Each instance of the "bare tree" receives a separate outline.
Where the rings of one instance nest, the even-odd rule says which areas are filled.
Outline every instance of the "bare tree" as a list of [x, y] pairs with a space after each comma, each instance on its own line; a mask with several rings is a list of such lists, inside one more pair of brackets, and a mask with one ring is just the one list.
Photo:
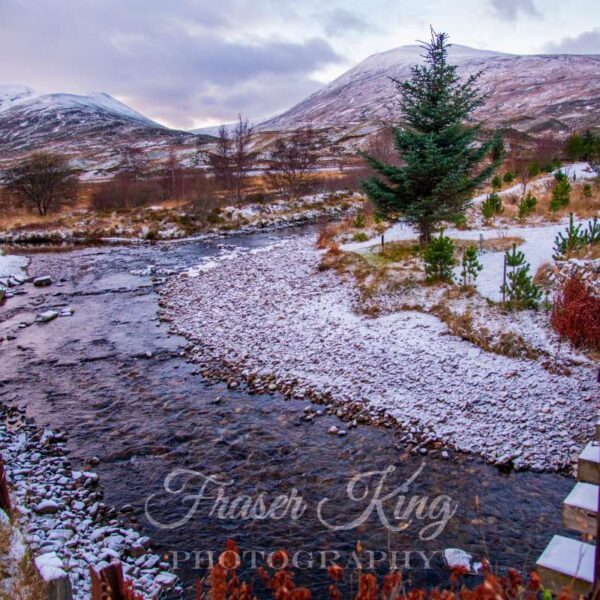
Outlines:
[[240, 115], [233, 131], [233, 183], [236, 199], [239, 202], [241, 198], [248, 174], [256, 165], [257, 152], [252, 150], [254, 134], [254, 127], [245, 119]]
[[310, 178], [310, 173], [316, 169], [319, 157], [319, 138], [311, 127], [294, 131], [290, 136], [278, 138], [275, 143], [270, 153], [268, 161], [267, 179], [272, 187], [291, 197], [298, 198], [305, 189]]
[[68, 201], [72, 201], [76, 198], [78, 189], [78, 179], [66, 156], [47, 152], [36, 152], [23, 162], [4, 171], [3, 177], [6, 188], [33, 206], [41, 216], [47, 215], [50, 209]]
[[223, 124], [219, 129], [217, 141], [215, 148], [212, 152], [207, 152], [207, 158], [209, 166], [216, 180], [224, 189], [228, 191], [232, 189], [233, 177], [233, 142], [228, 130]]
[[233, 192], [237, 201], [241, 201], [248, 174], [255, 166], [257, 154], [252, 148], [254, 133], [254, 127], [240, 115], [236, 124], [231, 131], [224, 126], [220, 126], [217, 143], [214, 150], [207, 153], [208, 163], [217, 181], [227, 190]]
[[131, 146], [126, 146], [121, 153], [121, 162], [119, 166], [120, 171], [128, 177], [132, 181], [139, 181], [145, 178], [148, 175], [149, 161], [146, 154], [142, 148]]

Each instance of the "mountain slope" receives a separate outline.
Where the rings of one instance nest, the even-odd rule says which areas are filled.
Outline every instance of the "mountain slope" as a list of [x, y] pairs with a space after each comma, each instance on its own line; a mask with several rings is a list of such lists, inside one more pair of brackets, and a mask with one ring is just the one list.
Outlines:
[[91, 172], [92, 176], [110, 173], [120, 161], [121, 153], [126, 146], [141, 146], [146, 150], [150, 159], [162, 160], [171, 148], [184, 151], [197, 143], [200, 138], [192, 133], [169, 129], [155, 122], [105, 93], [82, 95], [60, 93], [39, 95], [26, 86], [0, 86], [0, 164], [9, 164], [33, 150], [48, 150], [69, 154], [83, 170]]
[[[565, 134], [570, 130], [600, 125], [600, 55], [543, 55], [521, 56], [479, 50], [455, 45], [450, 48], [450, 62], [458, 65], [460, 75], [464, 77], [484, 69], [480, 84], [488, 98], [475, 117], [494, 126], [509, 127], [529, 133], [542, 133], [551, 132]], [[261, 124], [262, 130], [285, 130], [310, 125], [317, 127], [346, 127], [398, 120], [397, 90], [390, 78], [407, 79], [410, 75], [410, 66], [422, 61], [420, 46], [405, 46], [369, 57], [322, 89], [281, 115]]]

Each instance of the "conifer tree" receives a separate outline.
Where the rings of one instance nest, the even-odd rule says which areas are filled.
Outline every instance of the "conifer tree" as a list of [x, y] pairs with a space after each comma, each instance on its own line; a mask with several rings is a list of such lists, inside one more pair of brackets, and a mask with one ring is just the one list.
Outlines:
[[473, 284], [483, 267], [478, 259], [477, 250], [476, 246], [469, 246], [465, 251], [463, 255], [461, 264], [462, 266], [462, 270], [461, 275], [463, 288]]
[[542, 293], [541, 288], [534, 283], [529, 272], [530, 266], [525, 260], [525, 255], [516, 249], [516, 244], [513, 244], [512, 250], [506, 253], [506, 265], [512, 269], [507, 275], [507, 281], [504, 282], [501, 289], [502, 293], [508, 298], [507, 307], [513, 309], [537, 309]]
[[[437, 224], [443, 221], [455, 221], [469, 206], [475, 188], [489, 178], [501, 159], [502, 142], [500, 136], [481, 142], [482, 133], [479, 125], [468, 125], [464, 122], [484, 100], [477, 83], [481, 73], [475, 73], [462, 82], [457, 74], [457, 67], [448, 63], [448, 51], [447, 34], [431, 31], [431, 42], [423, 44], [425, 62], [411, 68], [411, 79], [407, 81], [394, 80], [399, 92], [402, 117], [406, 127], [393, 129], [395, 148], [401, 160], [401, 166], [387, 164], [367, 154], [363, 155], [377, 174], [363, 183], [363, 188], [380, 213], [390, 217], [399, 217], [418, 228], [421, 244], [428, 244]], [[481, 166], [486, 157], [491, 160]]]
[[437, 280], [448, 281], [453, 281], [453, 267], [456, 263], [454, 256], [454, 244], [451, 239], [443, 235], [443, 230], [439, 237], [432, 239], [425, 251], [423, 255], [425, 263], [425, 271], [427, 275], [429, 281]]

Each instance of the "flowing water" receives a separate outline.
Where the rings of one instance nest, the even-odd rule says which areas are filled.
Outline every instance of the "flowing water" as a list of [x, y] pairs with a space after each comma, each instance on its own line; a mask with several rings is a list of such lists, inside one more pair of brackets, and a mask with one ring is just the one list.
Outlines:
[[[217, 241], [120, 247], [108, 246], [31, 254], [30, 275], [50, 274], [55, 282], [51, 287], [38, 289], [28, 284], [28, 294], [10, 299], [0, 310], [0, 336], [14, 332], [16, 340], [0, 342], [0, 401], [24, 405], [40, 425], [66, 429], [74, 464], [96, 455], [106, 503], [117, 506], [132, 504], [142, 532], [151, 537], [157, 549], [179, 563], [177, 571], [187, 586], [204, 574], [210, 551], [218, 555], [229, 539], [234, 539], [241, 551], [252, 551], [243, 562], [244, 573], [253, 575], [252, 562], [264, 566], [262, 555], [284, 547], [297, 566], [297, 583], [310, 585], [322, 598], [328, 579], [322, 565], [333, 559], [352, 572], [359, 559], [366, 570], [372, 561], [381, 572], [393, 561], [400, 567], [411, 565], [404, 577], [415, 585], [447, 585], [449, 572], [440, 559], [444, 548], [461, 548], [478, 558], [487, 557], [494, 568], [529, 569], [551, 536], [560, 530], [560, 505], [573, 483], [557, 474], [503, 473], [471, 457], [455, 457], [452, 461], [410, 454], [400, 446], [395, 432], [363, 425], [342, 437], [327, 435], [330, 425], [344, 426], [333, 416], [322, 416], [310, 424], [302, 419], [307, 403], [274, 395], [253, 395], [205, 381], [179, 353], [187, 340], [168, 334], [168, 327], [156, 319], [158, 296], [146, 267], [180, 270], [224, 253]], [[262, 247], [281, 237], [303, 233], [296, 231], [228, 238], [227, 246]], [[74, 307], [74, 315], [19, 329], [19, 323], [31, 323], [42, 310]], [[224, 482], [220, 504], [206, 498], [194, 504], [204, 482], [206, 495], [216, 495], [219, 482]], [[183, 470], [169, 485], [175, 493], [187, 482], [180, 494], [164, 491], [165, 477], [177, 469]], [[240, 506], [255, 505], [254, 518], [240, 518]], [[371, 472], [350, 487], [351, 477]], [[413, 482], [398, 488], [421, 468]], [[358, 540], [364, 551], [353, 556]]]

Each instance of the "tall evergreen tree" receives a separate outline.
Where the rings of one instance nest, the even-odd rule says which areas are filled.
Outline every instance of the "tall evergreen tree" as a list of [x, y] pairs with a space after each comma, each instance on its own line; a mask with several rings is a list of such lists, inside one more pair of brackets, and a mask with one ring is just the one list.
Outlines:
[[[441, 221], [452, 221], [464, 214], [470, 203], [470, 199], [476, 187], [489, 178], [501, 160], [502, 141], [499, 135], [480, 143], [481, 130], [479, 125], [468, 125], [464, 122], [483, 101], [483, 96], [476, 84], [481, 72], [460, 81], [456, 66], [448, 64], [448, 51], [447, 34], [433, 31], [430, 43], [423, 44], [425, 64], [413, 66], [411, 79], [407, 81], [394, 80], [398, 88], [404, 128], [394, 128], [395, 148], [402, 161], [401, 166], [386, 164], [367, 154], [363, 155], [378, 175], [364, 182], [362, 187], [381, 213], [389, 217], [399, 216], [419, 229], [421, 243], [428, 244], [436, 225]], [[487, 157], [489, 162], [480, 166]]]

